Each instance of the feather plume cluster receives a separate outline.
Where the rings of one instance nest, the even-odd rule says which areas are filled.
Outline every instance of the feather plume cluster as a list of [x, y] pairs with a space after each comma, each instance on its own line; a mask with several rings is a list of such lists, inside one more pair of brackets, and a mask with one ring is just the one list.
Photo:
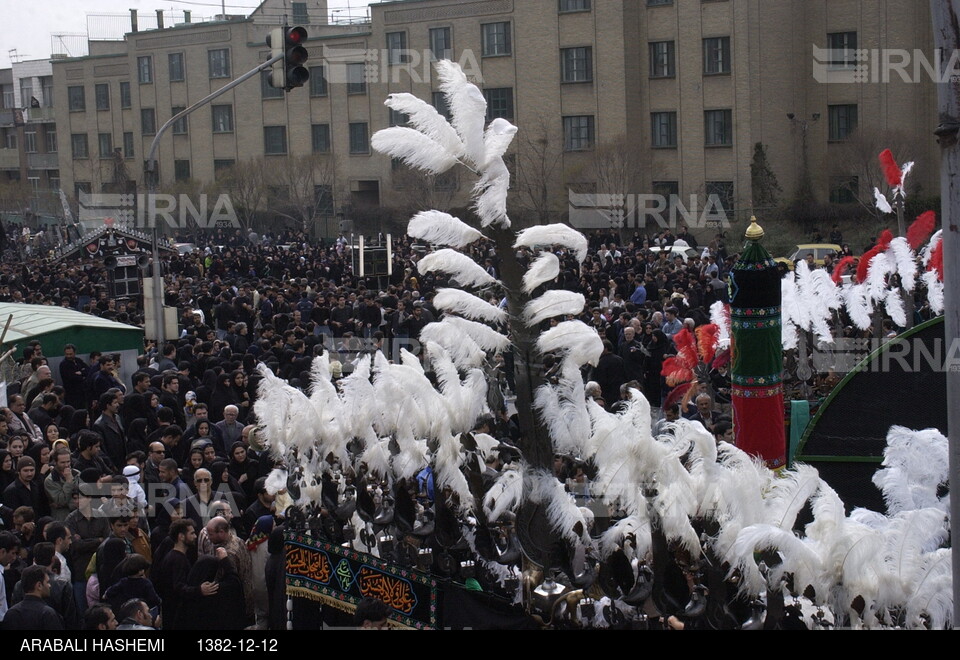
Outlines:
[[919, 216], [910, 226], [907, 231], [907, 240], [911, 249], [915, 251], [928, 240], [935, 230], [937, 219], [935, 211], [927, 211]]
[[409, 236], [429, 242], [456, 248], [463, 248], [481, 238], [482, 234], [462, 221], [446, 213], [438, 211], [423, 211], [414, 216], [408, 223], [407, 232]]
[[578, 315], [582, 312], [586, 302], [583, 294], [560, 290], [551, 290], [528, 302], [524, 309], [523, 314], [524, 321], [530, 326], [534, 326], [550, 318], [571, 315]]
[[519, 235], [513, 247], [517, 248], [522, 247], [533, 248], [537, 246], [546, 246], [559, 245], [574, 251], [580, 264], [584, 262], [588, 253], [588, 242], [585, 236], [567, 225], [561, 224], [552, 224], [550, 225], [537, 225], [524, 230]]
[[432, 140], [455, 157], [460, 157], [464, 151], [464, 145], [456, 131], [444, 117], [438, 112], [434, 106], [409, 93], [396, 93], [388, 96], [385, 105], [395, 111], [404, 114], [407, 118], [407, 124]]
[[532, 262], [524, 275], [522, 291], [526, 294], [531, 294], [536, 288], [545, 283], [555, 280], [560, 275], [560, 266], [558, 257], [554, 254], [550, 252], [544, 252]]
[[440, 271], [453, 278], [462, 286], [477, 288], [481, 288], [494, 285], [498, 282], [470, 257], [464, 254], [451, 249], [442, 249], [426, 255], [417, 262], [417, 269], [422, 274]]
[[730, 311], [729, 305], [717, 300], [710, 306], [710, 323], [718, 327], [717, 349], [722, 350], [730, 347], [731, 328]]
[[435, 174], [441, 174], [453, 167], [458, 161], [456, 156], [419, 131], [406, 127], [397, 126], [381, 130], [374, 134], [371, 144], [374, 149], [379, 152], [401, 160], [411, 167]]
[[552, 353], [561, 353], [579, 366], [587, 364], [596, 365], [603, 350], [603, 344], [596, 332], [581, 321], [565, 321], [542, 333], [537, 341], [537, 347], [541, 354]]
[[665, 377], [668, 385], [673, 386], [693, 380], [694, 376], [694, 370], [698, 363], [698, 353], [694, 334], [684, 327], [673, 337], [677, 352], [676, 356], [665, 359], [662, 366], [661, 375]]
[[505, 322], [507, 318], [506, 311], [485, 301], [478, 297], [458, 289], [443, 288], [436, 291], [433, 301], [434, 307], [443, 312], [456, 314], [475, 321], [500, 324]]

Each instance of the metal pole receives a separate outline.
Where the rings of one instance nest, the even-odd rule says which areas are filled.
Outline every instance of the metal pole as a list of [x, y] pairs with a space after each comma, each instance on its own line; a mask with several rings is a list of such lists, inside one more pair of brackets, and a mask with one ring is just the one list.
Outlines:
[[[149, 189], [151, 193], [156, 191], [158, 177], [154, 176], [156, 169], [156, 155], [161, 137], [176, 122], [257, 74], [282, 59], [284, 55], [278, 55], [271, 58], [175, 115], [161, 126], [157, 132], [151, 144], [147, 159], [146, 171], [150, 177]], [[152, 247], [155, 328], [155, 337], [158, 347], [162, 352], [162, 342], [164, 341], [165, 327], [163, 316], [163, 301], [162, 268], [159, 256], [158, 238], [158, 229], [152, 213], [150, 213], [150, 221], [153, 226]], [[148, 210], [152, 209], [151, 199], [147, 199]]]
[[[958, 134], [960, 130], [960, 82], [951, 79], [938, 70], [944, 81], [938, 82], [939, 110], [939, 125], [936, 131], [941, 149], [941, 191], [944, 265], [945, 339], [948, 347], [947, 355], [952, 355], [955, 344], [960, 336], [960, 301], [957, 296], [960, 286], [960, 182], [957, 178], [960, 173], [960, 151], [958, 147]], [[960, 628], [960, 550], [957, 546], [960, 535], [956, 530], [960, 522], [960, 482], [956, 479], [960, 472], [960, 397], [960, 371], [946, 369], [949, 458], [950, 516], [952, 547], [953, 628]], [[956, 53], [960, 46], [960, 34], [956, 31], [960, 20], [960, 0], [930, 0], [936, 50], [946, 55]], [[954, 61], [949, 56], [946, 61]]]

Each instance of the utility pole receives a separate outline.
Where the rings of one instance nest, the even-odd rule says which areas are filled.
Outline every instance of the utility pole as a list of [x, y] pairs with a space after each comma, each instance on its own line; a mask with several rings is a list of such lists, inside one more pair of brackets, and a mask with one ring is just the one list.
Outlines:
[[[935, 132], [941, 148], [941, 189], [943, 241], [945, 341], [948, 347], [953, 347], [960, 337], [960, 301], [956, 295], [960, 290], [960, 175], [960, 150], [957, 145], [960, 132], [960, 83], [938, 71], [943, 82], [938, 81], [939, 111], [939, 124]], [[946, 370], [947, 389], [950, 507], [952, 550], [953, 627], [957, 628], [960, 624], [960, 550], [956, 547], [960, 538], [955, 526], [960, 524], [960, 451], [960, 377], [960, 371]], [[957, 53], [960, 46], [960, 0], [930, 0], [935, 48], [944, 55], [943, 62], [953, 62], [951, 55]]]

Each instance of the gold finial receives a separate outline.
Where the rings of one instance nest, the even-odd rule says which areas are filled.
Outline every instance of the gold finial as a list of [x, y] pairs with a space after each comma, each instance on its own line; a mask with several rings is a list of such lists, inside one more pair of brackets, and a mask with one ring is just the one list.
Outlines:
[[746, 240], [760, 241], [764, 236], [764, 230], [757, 222], [755, 216], [751, 218], [751, 223], [746, 231], [745, 236]]

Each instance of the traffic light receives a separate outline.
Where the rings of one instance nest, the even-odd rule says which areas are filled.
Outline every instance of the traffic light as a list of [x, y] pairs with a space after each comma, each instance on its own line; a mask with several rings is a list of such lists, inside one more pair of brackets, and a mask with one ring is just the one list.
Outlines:
[[272, 29], [266, 40], [271, 49], [271, 57], [282, 55], [282, 59], [274, 63], [269, 78], [270, 86], [288, 91], [294, 88], [303, 86], [309, 78], [309, 71], [302, 65], [308, 59], [308, 52], [302, 44], [307, 40], [307, 31], [302, 26], [286, 27]]

